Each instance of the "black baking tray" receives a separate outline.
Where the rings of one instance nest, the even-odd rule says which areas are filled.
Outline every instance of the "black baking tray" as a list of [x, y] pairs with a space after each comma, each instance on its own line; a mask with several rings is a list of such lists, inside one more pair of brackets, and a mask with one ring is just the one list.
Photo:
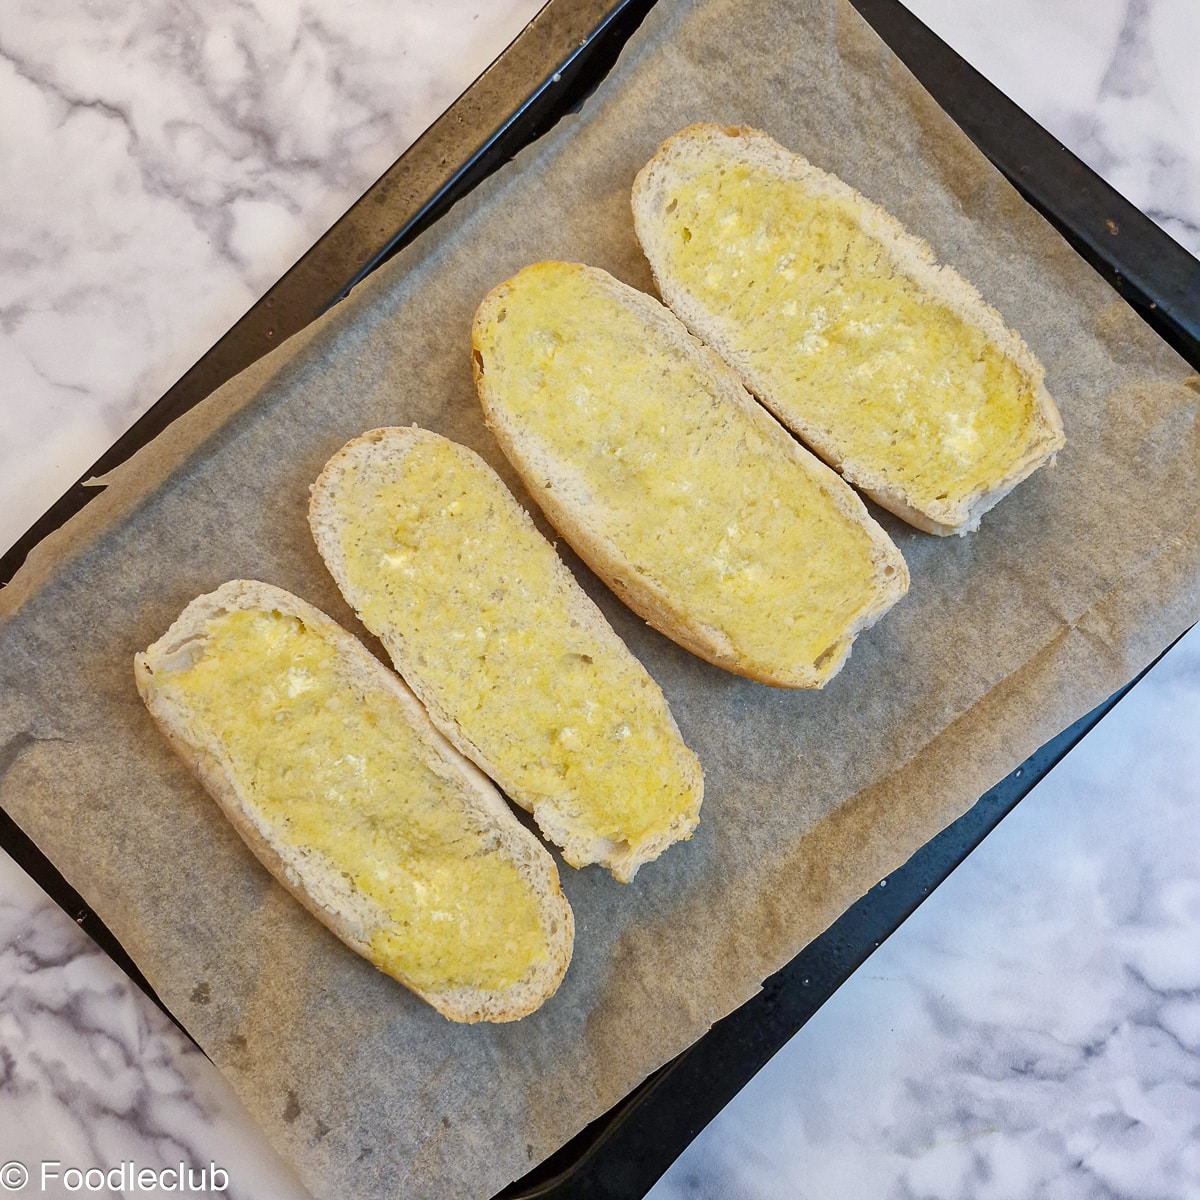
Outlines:
[[[209, 393], [336, 303], [359, 281], [440, 217], [450, 206], [564, 115], [582, 106], [655, 0], [551, 0], [514, 43], [291, 270], [93, 466], [0, 561], [0, 586], [7, 584], [32, 548], [98, 494], [83, 482], [111, 470]], [[643, 1195], [705, 1125], [1060, 759], [1138, 680], [1054, 738], [858, 903], [763, 986], [761, 992], [523, 1179], [505, 1189], [496, 1200], [622, 1200]], [[1169, 344], [1200, 370], [1200, 264], [958, 56], [896, 0], [850, 0], [985, 155]], [[113, 935], [16, 824], [0, 810], [0, 843], [154, 1000], [158, 999]]]

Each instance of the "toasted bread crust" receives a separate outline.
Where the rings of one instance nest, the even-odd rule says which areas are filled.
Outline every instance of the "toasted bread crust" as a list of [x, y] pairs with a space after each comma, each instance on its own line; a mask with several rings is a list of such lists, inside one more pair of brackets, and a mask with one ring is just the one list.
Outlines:
[[[821, 688], [843, 665], [855, 635], [870, 626], [908, 591], [909, 574], [901, 554], [872, 518], [859, 498], [843, 480], [797, 443], [746, 391], [728, 366], [660, 303], [599, 269], [579, 264], [539, 263], [493, 289], [478, 309], [473, 328], [474, 376], [486, 422], [547, 519], [614, 593], [651, 625], [694, 654], [722, 668], [769, 685], [792, 688]], [[592, 522], [586, 506], [559, 478], [546, 486], [555, 474], [538, 442], [506, 410], [504, 398], [488, 374], [487, 361], [493, 351], [485, 330], [511, 301], [514, 286], [544, 271], [578, 271], [590, 284], [634, 313], [644, 322], [649, 336], [662, 338], [700, 365], [721, 403], [751, 418], [806, 477], [816, 481], [848, 521], [868, 533], [878, 574], [873, 599], [813, 663], [758, 663], [747, 658], [726, 630], [705, 623], [689, 610], [686, 598], [666, 590], [634, 565], [609, 533]]]
[[[588, 835], [571, 816], [572, 809], [595, 798], [573, 793], [564, 785], [561, 795], [550, 800], [536, 797], [525, 789], [519, 777], [499, 763], [498, 747], [481, 731], [473, 737], [468, 734], [411, 652], [398, 613], [389, 623], [368, 627], [383, 642], [397, 670], [424, 705], [433, 723], [458, 750], [496, 781], [511, 799], [533, 814], [543, 833], [561, 849], [567, 862], [576, 867], [597, 864], [607, 867], [620, 882], [630, 881], [640, 866], [658, 857], [670, 844], [690, 838], [696, 826], [703, 793], [703, 776], [698, 760], [686, 746], [659, 687], [650, 678], [556, 554], [552, 557], [553, 577], [544, 581], [546, 589], [566, 598], [574, 619], [598, 641], [610, 659], [622, 661], [637, 671], [660, 705], [656, 716], [676, 743], [675, 761], [683, 803], [669, 826], [656, 836], [637, 840], [616, 840]], [[368, 597], [365, 589], [353, 584], [342, 547], [341, 532], [345, 518], [339, 510], [339, 494], [349, 474], [361, 469], [395, 471], [412, 448], [425, 443], [447, 449], [473, 470], [491, 475], [523, 532], [530, 538], [543, 539], [532, 520], [481, 458], [469, 449], [419, 427], [374, 429], [352, 440], [331, 458], [311, 490], [309, 521], [317, 546], [340, 590], [362, 620]], [[512, 704], [521, 706], [520, 684], [512, 680]]]
[[157, 688], [155, 671], [205, 637], [206, 624], [214, 618], [236, 610], [265, 610], [295, 616], [333, 645], [364, 690], [388, 697], [397, 704], [427, 750], [430, 764], [441, 774], [458, 779], [471, 799], [470, 820], [496, 833], [496, 851], [508, 857], [538, 898], [550, 952], [548, 959], [510, 989], [460, 987], [435, 992], [425, 990], [400, 973], [387, 972], [449, 1019], [463, 1023], [513, 1021], [534, 1011], [557, 990], [572, 955], [574, 916], [563, 894], [552, 858], [530, 833], [520, 825], [487, 779], [442, 739], [410, 691], [356, 640], [325, 614], [286, 591], [257, 581], [235, 580], [191, 602], [164, 636], [134, 658], [134, 680], [151, 716], [171, 747], [207, 790], [255, 856], [302, 905], [353, 950], [384, 971], [370, 944], [371, 929], [380, 925], [380, 917], [371, 902], [327, 874], [321, 879], [322, 890], [338, 892], [337, 904], [321, 903], [310, 890], [318, 866], [272, 839], [271, 831], [251, 815], [221, 747], [192, 728], [189, 714]]
[[[948, 266], [939, 265], [927, 243], [908, 232], [892, 215], [841, 180], [781, 146], [767, 134], [751, 128], [696, 124], [667, 139], [635, 178], [631, 200], [636, 231], [664, 301], [694, 333], [718, 351], [735, 369], [748, 389], [826, 462], [883, 507], [923, 531], [939, 535], [962, 534], [977, 529], [981, 516], [1039, 467], [1051, 462], [1065, 441], [1060, 413], [1044, 385], [1044, 369], [1022, 339], [964, 278]], [[688, 171], [690, 164], [715, 154], [732, 157], [799, 185], [811, 195], [850, 202], [863, 231], [885, 248], [897, 270], [967, 323], [977, 328], [1027, 378], [1035, 399], [1023, 451], [993, 480], [961, 500], [920, 504], [888, 478], [876, 463], [843, 458], [834, 436], [807, 418], [781, 383], [766, 376], [735, 344], [735, 324], [692, 293], [670, 272], [665, 251], [667, 192], [672, 182]]]

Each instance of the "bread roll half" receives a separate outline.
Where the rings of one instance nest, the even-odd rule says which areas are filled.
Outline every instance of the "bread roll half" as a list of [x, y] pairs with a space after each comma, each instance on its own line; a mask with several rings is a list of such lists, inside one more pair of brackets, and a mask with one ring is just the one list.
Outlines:
[[510, 1021], [531, 1013], [556, 991], [571, 958], [574, 923], [551, 857], [480, 773], [447, 743], [400, 680], [331, 619], [297, 597], [264, 583], [237, 580], [191, 602], [165, 635], [135, 658], [135, 679], [143, 700], [168, 741], [205, 786], [253, 852], [282, 884], [345, 943], [455, 1022]]
[[548, 262], [532, 265], [490, 293], [477, 312], [473, 332], [475, 378], [486, 421], [537, 503], [570, 544], [626, 603], [667, 636], [722, 668], [780, 687], [820, 687], [842, 666], [855, 636], [878, 619], [908, 588], [908, 572], [900, 553], [845, 482], [800, 445], [748, 394], [730, 368], [655, 300], [596, 269], [576, 264]]
[[1062, 420], [1043, 383], [1043, 369], [1023, 341], [959, 274], [936, 263], [928, 246], [854, 189], [754, 129], [695, 125], [668, 139], [637, 177], [631, 194], [635, 226], [663, 299], [692, 331], [729, 361], [747, 388], [816, 453], [874, 500], [922, 530], [943, 535], [974, 530], [983, 514], [1064, 445]]
[[673, 843], [690, 837], [698, 822], [704, 782], [698, 760], [685, 746], [659, 687], [632, 655], [494, 471], [471, 450], [419, 428], [378, 429], [353, 440], [332, 458], [311, 491], [310, 522], [319, 548], [339, 587], [367, 627], [381, 639], [397, 667], [446, 736], [523, 807], [573, 866], [601, 863], [623, 882]]

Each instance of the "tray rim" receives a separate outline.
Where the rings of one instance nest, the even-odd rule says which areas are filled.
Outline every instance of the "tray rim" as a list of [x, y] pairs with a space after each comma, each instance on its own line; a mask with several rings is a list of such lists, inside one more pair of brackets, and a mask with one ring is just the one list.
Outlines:
[[[85, 506], [99, 491], [83, 483], [114, 468], [228, 379], [319, 316], [518, 151], [580, 105], [611, 67], [623, 45], [656, 0], [549, 0], [529, 25], [452, 105], [195, 365], [178, 380], [0, 560], [0, 587], [7, 585], [33, 547]], [[636, 1186], [643, 1194], [705, 1125], [1031, 789], [1141, 678], [1145, 670], [1099, 707], [1053, 739], [890, 877], [886, 906], [876, 888], [765, 985], [762, 993], [649, 1078], [612, 1110], [498, 1197], [630, 1196], [624, 1175], [620, 1190], [610, 1190], [605, 1173], [614, 1154], [640, 1172]], [[1175, 350], [1200, 370], [1200, 263], [975, 70], [897, 0], [849, 0], [943, 108], [1011, 183]], [[181, 1029], [112, 934], [7, 813], [0, 809], [0, 844]], [[745, 1027], [763, 1027], [762, 1006], [778, 1008], [778, 997], [798, 987], [808, 995], [747, 1052]], [[739, 1069], [723, 1073], [724, 1087], [697, 1087], [698, 1077], [712, 1086], [713, 1047], [723, 1038], [740, 1047]], [[843, 922], [857, 915], [860, 925], [852, 952], [829, 956], [829, 945], [847, 945]], [[638, 1123], [656, 1125], [650, 1153], [637, 1154]]]

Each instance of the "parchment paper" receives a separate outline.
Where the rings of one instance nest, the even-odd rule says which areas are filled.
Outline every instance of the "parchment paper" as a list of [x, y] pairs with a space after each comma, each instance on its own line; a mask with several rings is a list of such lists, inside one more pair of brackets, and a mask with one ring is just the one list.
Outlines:
[[[524, 1172], [756, 991], [762, 980], [1050, 736], [1108, 696], [1198, 615], [1196, 387], [1187, 370], [986, 164], [847, 4], [831, 0], [661, 2], [598, 94], [574, 117], [496, 176], [326, 318], [226, 387], [110, 479], [107, 493], [41, 551], [3, 596], [0, 800], [94, 906], [318, 1196], [485, 1197]], [[821, 693], [778, 692], [721, 672], [679, 650], [628, 613], [567, 553], [569, 564], [663, 687], [708, 779], [700, 831], [623, 887], [599, 870], [560, 869], [579, 924], [575, 957], [560, 993], [535, 1015], [509, 1026], [453, 1026], [350, 953], [272, 882], [152, 729], [132, 686], [131, 656], [160, 634], [190, 598], [238, 575], [289, 587], [361, 633], [320, 564], [304, 522], [308, 487], [331, 452], [367, 427], [416, 422], [473, 446], [523, 495], [483, 425], [471, 383], [468, 334], [473, 309], [491, 286], [532, 260], [556, 256], [591, 262], [644, 289], [652, 285], [632, 232], [627, 194], [634, 174], [666, 135], [701, 118], [760, 126], [886, 206], [980, 288], [1042, 357], [1069, 436], [1057, 466], [1037, 473], [965, 539], [931, 539], [883, 517], [911, 565], [911, 594], [858, 642], [847, 668]]]

